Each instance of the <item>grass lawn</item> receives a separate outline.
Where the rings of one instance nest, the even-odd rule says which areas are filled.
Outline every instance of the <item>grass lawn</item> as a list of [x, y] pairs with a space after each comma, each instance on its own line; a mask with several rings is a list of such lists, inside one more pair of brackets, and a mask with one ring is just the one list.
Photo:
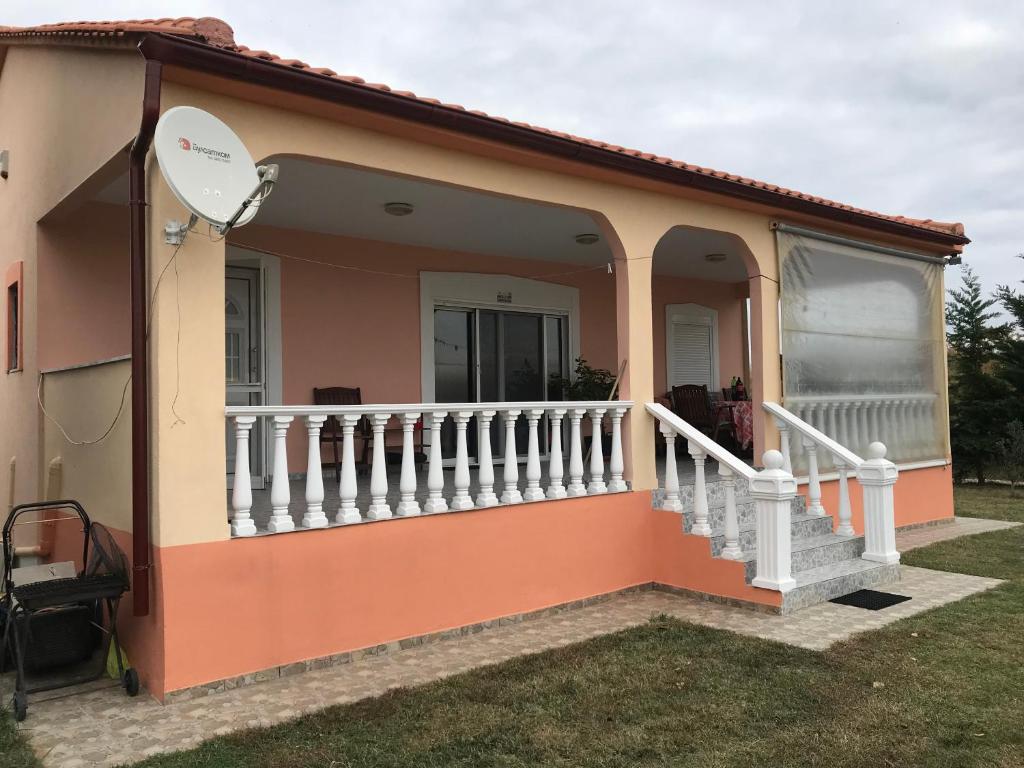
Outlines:
[[[150, 759], [141, 765], [157, 768], [205, 766], [416, 766], [829, 766], [1024, 766], [1024, 527], [942, 543], [906, 554], [904, 563], [1011, 580], [997, 589], [903, 621], [817, 653], [666, 619], [560, 650], [535, 655], [353, 705], [335, 707], [285, 725], [215, 739], [191, 751]], [[1006, 489], [966, 488], [957, 490], [958, 514], [1024, 520], [1024, 498], [1010, 500]], [[0, 767], [36, 765], [15, 738], [8, 717], [0, 727]]]

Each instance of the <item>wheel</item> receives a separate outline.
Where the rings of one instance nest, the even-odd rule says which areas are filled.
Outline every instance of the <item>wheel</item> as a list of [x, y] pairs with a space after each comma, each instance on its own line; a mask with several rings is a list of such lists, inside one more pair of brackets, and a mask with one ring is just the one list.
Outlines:
[[27, 709], [28, 703], [27, 698], [27, 694], [21, 691], [16, 691], [13, 696], [12, 701], [12, 707], [15, 719], [18, 723], [24, 721], [27, 715]]
[[129, 668], [125, 670], [123, 681], [124, 688], [128, 696], [133, 697], [139, 693], [140, 687], [140, 683], [137, 671], [133, 668]]

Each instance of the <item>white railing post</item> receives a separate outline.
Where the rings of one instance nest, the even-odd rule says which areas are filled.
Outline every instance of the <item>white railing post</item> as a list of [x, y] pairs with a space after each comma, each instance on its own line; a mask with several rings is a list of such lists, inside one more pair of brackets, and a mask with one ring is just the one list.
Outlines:
[[682, 508], [675, 450], [676, 433], [669, 424], [659, 421], [659, 427], [665, 441], [666, 449], [664, 487], [665, 496], [661, 506], [664, 510], [675, 512], [681, 512]]
[[566, 409], [554, 409], [550, 414], [549, 468], [549, 482], [546, 497], [553, 500], [566, 498], [567, 493], [563, 483], [563, 465], [561, 428]]
[[367, 511], [367, 518], [372, 520], [387, 519], [393, 515], [387, 499], [388, 487], [386, 460], [385, 428], [390, 417], [390, 413], [374, 413], [371, 417], [371, 423], [373, 438], [373, 449], [370, 488], [371, 502]]
[[256, 420], [255, 416], [234, 416], [236, 445], [235, 450], [235, 461], [232, 494], [232, 505], [233, 513], [231, 525], [231, 535], [241, 537], [256, 535], [257, 530], [250, 514], [252, 503], [251, 474], [249, 450], [249, 433]]
[[750, 496], [755, 500], [757, 525], [757, 572], [752, 582], [752, 586], [784, 592], [791, 590], [797, 585], [791, 574], [791, 503], [796, 494], [796, 483], [792, 475], [783, 469], [783, 457], [779, 451], [769, 450], [764, 453], [762, 460], [765, 468], [750, 480]]
[[515, 428], [517, 419], [522, 411], [515, 409], [504, 410], [505, 434], [504, 467], [503, 472], [504, 489], [499, 501], [505, 504], [523, 503], [523, 498], [518, 488], [518, 457], [516, 445]]
[[612, 441], [609, 465], [610, 479], [608, 486], [608, 492], [622, 492], [628, 490], [627, 485], [623, 478], [624, 468], [624, 463], [622, 443], [621, 424], [627, 409], [623, 408], [613, 408], [609, 410], [612, 426]]
[[320, 436], [322, 427], [327, 417], [323, 415], [308, 415], [306, 421], [308, 440], [308, 449], [305, 494], [306, 510], [301, 523], [303, 528], [320, 528], [327, 527], [329, 522], [323, 511], [324, 491], [323, 476], [320, 447]]
[[527, 484], [523, 494], [524, 501], [539, 501], [545, 498], [544, 491], [539, 487], [542, 474], [540, 459], [538, 424], [544, 413], [543, 409], [530, 409], [525, 412], [528, 425], [528, 443], [526, 473]]
[[590, 466], [590, 481], [586, 489], [588, 494], [597, 494], [606, 493], [608, 489], [604, 479], [603, 439], [602, 426], [602, 420], [607, 408], [594, 408], [589, 411], [592, 427]]
[[857, 468], [857, 478], [863, 490], [865, 549], [862, 557], [866, 560], [884, 563], [899, 563], [900, 555], [896, 549], [894, 511], [894, 495], [893, 488], [898, 476], [898, 468], [885, 458], [886, 448], [881, 442], [873, 442], [868, 447], [868, 459]]
[[468, 457], [467, 434], [468, 423], [473, 415], [472, 411], [458, 411], [453, 414], [456, 430], [456, 462], [453, 480], [454, 484], [454, 494], [450, 504], [450, 509], [460, 511], [474, 508], [473, 498], [469, 495], [469, 487], [471, 482]]
[[738, 517], [735, 494], [735, 478], [732, 470], [723, 464], [719, 464], [719, 474], [722, 479], [725, 495], [725, 519], [724, 532], [725, 544], [720, 557], [727, 559], [740, 559], [743, 553], [739, 545], [739, 530]]
[[342, 464], [339, 485], [339, 493], [340, 505], [335, 519], [337, 523], [348, 524], [361, 522], [360, 512], [355, 504], [358, 492], [354, 450], [354, 429], [362, 417], [358, 414], [345, 414], [337, 417], [341, 423], [343, 439], [342, 450]]
[[783, 469], [788, 472], [792, 473], [791, 449], [790, 442], [790, 432], [788, 424], [777, 418], [776, 423], [780, 433], [780, 442], [781, 452], [784, 460]]
[[293, 531], [295, 526], [289, 512], [290, 494], [290, 489], [287, 462], [287, 454], [286, 437], [288, 428], [294, 417], [279, 415], [273, 417], [273, 429], [274, 457], [271, 496], [272, 513], [267, 529], [272, 532], [284, 532]]
[[690, 530], [694, 535], [711, 536], [712, 530], [708, 522], [708, 502], [705, 479], [705, 469], [706, 453], [694, 442], [688, 439], [688, 451], [694, 462], [695, 468], [694, 501], [694, 520]]
[[581, 421], [586, 412], [586, 409], [574, 408], [569, 410], [570, 428], [570, 447], [569, 476], [570, 482], [567, 488], [567, 497], [576, 497], [585, 496], [587, 491], [582, 481], [584, 472], [582, 449]]
[[839, 535], [850, 536], [856, 535], [852, 525], [852, 515], [848, 484], [848, 468], [845, 462], [837, 458], [834, 463], [838, 474], [839, 506], [838, 511], [838, 526], [835, 532]]
[[448, 412], [432, 412], [430, 416], [430, 428], [431, 432], [429, 461], [427, 483], [428, 497], [424, 505], [424, 511], [428, 513], [446, 512], [449, 506], [443, 496], [444, 479], [443, 474], [443, 458], [441, 444], [441, 428]]
[[478, 472], [479, 492], [476, 498], [476, 506], [484, 508], [498, 506], [499, 500], [493, 491], [494, 479], [494, 472], [491, 445], [491, 422], [497, 411], [491, 410], [483, 410], [478, 413], [479, 436], [478, 459], [479, 468]]
[[402, 428], [402, 456], [400, 480], [400, 501], [396, 509], [396, 514], [403, 517], [419, 515], [421, 511], [420, 505], [416, 498], [417, 482], [415, 460], [414, 431], [421, 413], [405, 413], [400, 416]]
[[808, 468], [808, 514], [823, 516], [827, 513], [821, 502], [821, 491], [817, 457], [817, 445], [812, 438], [803, 438], [803, 446], [807, 454]]

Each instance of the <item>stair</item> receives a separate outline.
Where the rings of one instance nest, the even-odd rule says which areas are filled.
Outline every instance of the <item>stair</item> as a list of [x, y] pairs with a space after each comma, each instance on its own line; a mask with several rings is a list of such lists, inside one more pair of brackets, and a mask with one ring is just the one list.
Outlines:
[[[863, 560], [864, 536], [841, 536], [834, 533], [832, 517], [807, 514], [806, 499], [800, 494], [793, 499], [791, 512], [792, 574], [797, 583], [795, 588], [783, 594], [781, 613], [787, 613], [867, 588], [882, 586], [900, 580], [899, 564], [886, 564]], [[745, 565], [745, 582], [750, 584], [756, 573], [756, 536], [755, 507], [745, 479], [736, 478], [736, 500], [739, 525], [739, 544], [743, 554], [739, 561]], [[708, 479], [706, 486], [709, 507], [708, 520], [713, 532], [708, 539], [711, 557], [720, 558], [725, 545], [725, 528], [724, 488], [721, 481]], [[693, 486], [684, 486], [679, 490], [683, 508], [683, 531], [690, 532], [694, 523], [693, 500]]]

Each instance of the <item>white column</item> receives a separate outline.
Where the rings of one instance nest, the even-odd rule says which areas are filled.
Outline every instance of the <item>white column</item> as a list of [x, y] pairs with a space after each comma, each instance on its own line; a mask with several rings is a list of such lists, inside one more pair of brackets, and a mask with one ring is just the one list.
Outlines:
[[447, 415], [447, 412], [435, 412], [430, 414], [430, 426], [431, 432], [429, 462], [427, 483], [428, 497], [424, 505], [424, 512], [433, 513], [448, 511], [448, 506], [443, 496], [444, 479], [443, 474], [443, 461], [440, 432], [444, 420]]
[[478, 457], [478, 478], [480, 489], [476, 499], [476, 506], [482, 508], [497, 506], [500, 501], [493, 491], [494, 479], [494, 472], [491, 445], [491, 422], [497, 411], [492, 410], [483, 410], [478, 413], [479, 438]]
[[894, 514], [894, 497], [893, 488], [898, 476], [897, 466], [885, 458], [886, 449], [883, 443], [873, 442], [868, 448], [868, 459], [857, 468], [857, 478], [863, 490], [865, 550], [862, 559], [884, 563], [899, 563], [900, 556], [896, 548]]
[[505, 433], [504, 470], [503, 474], [504, 490], [499, 500], [505, 504], [522, 503], [523, 498], [518, 488], [518, 460], [515, 433], [516, 421], [521, 412], [520, 410], [504, 410]]
[[373, 520], [386, 519], [392, 517], [392, 511], [387, 501], [388, 485], [386, 463], [385, 428], [391, 415], [387, 413], [374, 413], [371, 417], [371, 424], [373, 436], [373, 449], [370, 486], [371, 503], [367, 511], [367, 518]]
[[690, 532], [695, 535], [709, 536], [713, 533], [708, 521], [708, 503], [705, 479], [705, 465], [706, 455], [696, 443], [688, 440], [688, 451], [693, 459], [695, 467], [694, 506], [694, 520]]
[[401, 497], [396, 509], [396, 514], [403, 517], [419, 515], [421, 511], [420, 505], [416, 498], [417, 483], [415, 459], [414, 432], [420, 413], [406, 413], [399, 416], [402, 425], [403, 439], [401, 471], [400, 480], [400, 491]]
[[668, 511], [681, 512], [682, 506], [680, 495], [675, 449], [676, 434], [670, 425], [660, 421], [659, 427], [666, 444], [664, 490], [665, 498], [660, 508]]
[[530, 409], [525, 412], [528, 425], [528, 444], [526, 474], [527, 485], [523, 495], [524, 501], [539, 501], [545, 498], [544, 491], [540, 488], [541, 470], [538, 428], [538, 423], [544, 412], [543, 409]]
[[606, 493], [608, 489], [604, 479], [603, 437], [602, 428], [602, 420], [607, 408], [594, 408], [589, 411], [592, 427], [592, 432], [590, 462], [590, 481], [587, 487], [587, 494], [593, 494]]
[[740, 559], [743, 553], [739, 545], [739, 528], [735, 492], [735, 478], [732, 471], [723, 464], [719, 464], [719, 473], [725, 493], [725, 523], [724, 527], [725, 545], [721, 553], [721, 557], [727, 559]]
[[323, 415], [308, 415], [306, 419], [308, 442], [307, 467], [305, 493], [306, 509], [301, 525], [305, 528], [320, 528], [327, 527], [329, 522], [323, 511], [324, 489], [320, 445], [320, 437], [321, 429], [327, 417]]
[[355, 504], [358, 490], [354, 450], [354, 429], [361, 418], [360, 414], [346, 413], [338, 417], [342, 427], [342, 463], [339, 486], [339, 493], [340, 505], [335, 519], [337, 523], [348, 524], [361, 522], [360, 512]]
[[231, 525], [231, 535], [240, 537], [251, 536], [257, 532], [255, 525], [249, 514], [252, 506], [251, 475], [249, 449], [249, 434], [256, 419], [254, 416], [234, 416], [236, 445], [235, 450], [235, 461], [232, 494], [232, 505], [233, 515]]
[[803, 445], [807, 453], [808, 467], [808, 514], [823, 516], [827, 513], [821, 502], [821, 490], [817, 459], [817, 445], [811, 438], [803, 438]]
[[290, 494], [287, 460], [286, 438], [288, 427], [293, 420], [293, 416], [275, 415], [272, 430], [273, 436], [274, 452], [271, 497], [272, 514], [267, 529], [272, 532], [284, 532], [293, 531], [295, 526], [289, 512]]
[[845, 447], [851, 447], [850, 437], [849, 420], [849, 404], [845, 401], [838, 404], [838, 436], [835, 438], [837, 442]]
[[547, 499], [566, 499], [567, 493], [563, 483], [563, 465], [561, 428], [566, 409], [555, 409], [549, 414], [550, 422], [549, 461], [549, 484], [546, 495]]
[[769, 450], [761, 457], [765, 468], [750, 481], [750, 494], [756, 504], [757, 534], [757, 571], [752, 586], [784, 592], [791, 590], [797, 585], [791, 574], [791, 504], [796, 492], [796, 483], [791, 474], [782, 469], [784, 459], [779, 451]]
[[851, 536], [855, 535], [852, 525], [852, 517], [848, 483], [848, 468], [844, 462], [837, 458], [834, 463], [839, 476], [838, 485], [839, 492], [838, 525], [836, 531], [837, 535]]
[[784, 421], [780, 419], [776, 419], [776, 425], [780, 433], [780, 443], [781, 451], [784, 461], [783, 469], [788, 472], [792, 473], [791, 451], [790, 440], [790, 430], [788, 424]]
[[456, 447], [456, 463], [453, 481], [455, 491], [449, 508], [455, 510], [465, 510], [472, 509], [474, 505], [472, 498], [469, 494], [470, 476], [467, 441], [467, 425], [472, 416], [472, 411], [460, 411], [453, 414], [457, 434]]
[[612, 426], [612, 441], [609, 465], [610, 479], [608, 486], [608, 492], [622, 492], [628, 490], [627, 485], [623, 478], [624, 468], [624, 462], [622, 445], [621, 424], [627, 408], [611, 408], [609, 412]]
[[586, 412], [585, 409], [574, 408], [569, 410], [570, 428], [570, 439], [569, 484], [567, 488], [567, 497], [576, 497], [585, 496], [587, 492], [586, 488], [583, 484], [584, 469], [582, 451], [581, 421]]

